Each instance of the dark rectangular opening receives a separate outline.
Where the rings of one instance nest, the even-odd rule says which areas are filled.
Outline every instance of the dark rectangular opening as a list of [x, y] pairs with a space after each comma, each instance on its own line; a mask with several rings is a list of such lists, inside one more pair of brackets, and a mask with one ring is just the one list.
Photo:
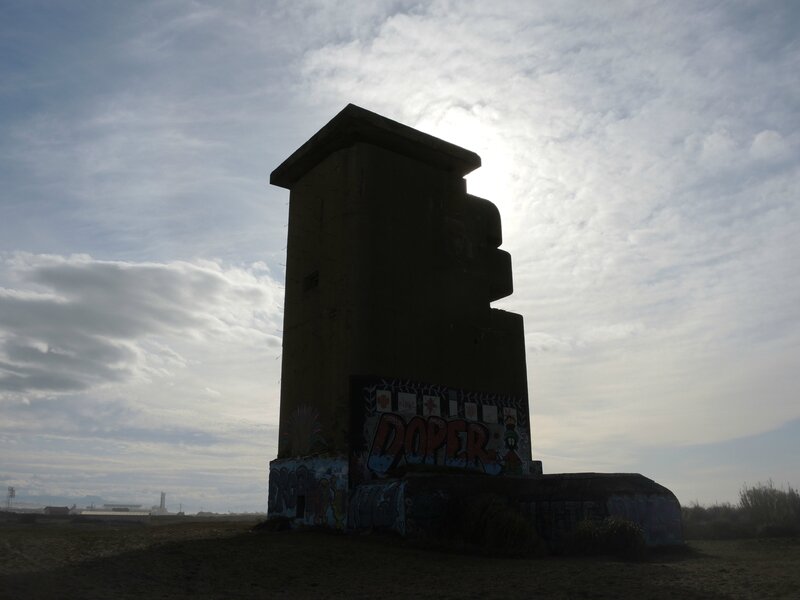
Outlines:
[[304, 518], [305, 514], [305, 509], [306, 499], [305, 495], [298, 495], [296, 499], [296, 518]]
[[315, 271], [305, 277], [303, 281], [303, 290], [308, 291], [317, 287], [319, 283], [319, 271]]

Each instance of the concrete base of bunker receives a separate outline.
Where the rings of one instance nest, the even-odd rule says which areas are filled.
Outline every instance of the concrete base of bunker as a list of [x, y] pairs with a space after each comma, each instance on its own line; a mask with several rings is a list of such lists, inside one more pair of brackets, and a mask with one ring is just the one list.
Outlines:
[[[563, 546], [582, 521], [619, 517], [637, 524], [642, 529], [646, 546], [653, 547], [683, 544], [679, 501], [670, 490], [639, 474], [615, 474], [589, 473], [494, 477], [482, 474], [407, 471], [401, 476], [351, 485], [348, 463], [343, 457], [313, 458], [274, 461], [271, 465], [269, 517], [287, 519], [296, 527], [319, 526], [346, 531], [373, 530], [394, 532], [409, 538], [454, 539], [480, 544], [493, 536], [503, 536], [502, 530], [530, 528], [552, 548]], [[498, 517], [487, 522], [490, 513]], [[508, 511], [497, 510], [504, 504]]]
[[454, 474], [410, 473], [399, 479], [362, 485], [356, 489], [350, 500], [348, 526], [352, 529], [370, 528], [394, 531], [408, 537], [449, 537], [459, 536], [458, 527], [473, 526], [475, 506], [503, 498], [508, 507], [526, 519], [551, 546], [560, 546], [583, 520], [617, 517], [631, 521], [642, 528], [647, 546], [652, 547], [682, 544], [680, 503], [670, 490], [639, 474], [615, 474], [587, 473], [498, 478], [480, 475]]

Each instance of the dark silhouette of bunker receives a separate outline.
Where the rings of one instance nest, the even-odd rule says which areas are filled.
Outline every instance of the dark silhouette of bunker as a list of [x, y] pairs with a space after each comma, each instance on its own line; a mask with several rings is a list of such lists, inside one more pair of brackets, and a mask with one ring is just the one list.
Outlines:
[[[437, 528], [455, 498], [479, 492], [501, 493], [548, 532], [568, 531], [571, 521], [609, 513], [609, 476], [589, 494], [584, 491], [593, 474], [580, 478], [541, 475], [541, 463], [532, 460], [523, 322], [520, 315], [489, 307], [491, 302], [512, 294], [511, 259], [502, 249], [500, 214], [492, 203], [467, 193], [464, 176], [480, 166], [479, 155], [350, 104], [271, 173], [271, 183], [290, 190], [278, 458], [270, 464], [269, 516], [341, 529], [386, 528], [405, 534]], [[551, 502], [579, 502], [581, 509], [560, 525], [552, 521]], [[655, 483], [638, 475], [626, 475], [627, 500]]]

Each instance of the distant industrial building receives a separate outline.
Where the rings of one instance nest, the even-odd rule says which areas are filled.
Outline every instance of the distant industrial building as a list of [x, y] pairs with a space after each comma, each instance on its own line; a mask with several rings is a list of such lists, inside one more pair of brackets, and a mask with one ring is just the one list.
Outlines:
[[162, 491], [161, 493], [160, 504], [159, 506], [152, 506], [151, 511], [150, 510], [151, 515], [165, 515], [169, 514], [166, 508], [165, 501], [166, 493]]
[[70, 515], [70, 508], [66, 506], [46, 506], [43, 510], [44, 515]]
[[129, 517], [138, 516], [136, 517], [166, 515], [170, 514], [166, 508], [166, 493], [161, 491], [160, 505], [154, 505], [148, 510], [141, 504], [119, 503], [109, 503], [103, 504], [102, 508], [95, 508], [94, 506], [81, 510], [80, 514], [93, 517], [105, 517], [114, 516], [118, 517], [122, 516]]

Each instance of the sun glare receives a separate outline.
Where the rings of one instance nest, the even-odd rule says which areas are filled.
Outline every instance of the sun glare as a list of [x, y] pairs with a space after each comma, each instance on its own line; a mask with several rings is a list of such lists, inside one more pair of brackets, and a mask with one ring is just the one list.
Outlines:
[[427, 115], [417, 124], [417, 128], [449, 142], [480, 154], [483, 166], [466, 176], [468, 193], [493, 201], [500, 211], [502, 220], [506, 228], [514, 222], [511, 213], [513, 194], [512, 178], [514, 154], [510, 145], [497, 132], [497, 127], [492, 123], [497, 119], [489, 110], [478, 106], [468, 109], [457, 106], [451, 106], [438, 111], [433, 111]]

